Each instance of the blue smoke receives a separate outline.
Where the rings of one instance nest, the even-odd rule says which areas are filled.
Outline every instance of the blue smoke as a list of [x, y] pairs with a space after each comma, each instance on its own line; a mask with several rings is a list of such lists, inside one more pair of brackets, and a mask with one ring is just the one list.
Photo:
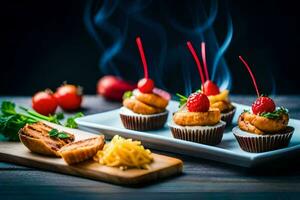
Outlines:
[[216, 72], [218, 72], [218, 67], [221, 67], [221, 72], [218, 73], [222, 74], [221, 80], [219, 78], [218, 82], [218, 85], [220, 85], [221, 89], [225, 89], [226, 88], [230, 89], [231, 85], [231, 78], [230, 71], [223, 57], [231, 42], [233, 34], [233, 26], [231, 17], [228, 13], [228, 31], [225, 39], [223, 43], [219, 49], [216, 53], [213, 64], [212, 70], [212, 74], [211, 79], [214, 80], [215, 80]]
[[[85, 11], [84, 20], [88, 31], [95, 41], [100, 50], [99, 62], [99, 66], [102, 72], [106, 74], [112, 74], [136, 81], [142, 77], [142, 66], [138, 52], [135, 43], [135, 36], [141, 36], [149, 68], [149, 76], [154, 79], [158, 87], [167, 88], [175, 83], [170, 83], [169, 72], [172, 72], [172, 76], [181, 76], [176, 83], [177, 87], [174, 92], [179, 91], [181, 85], [185, 85], [185, 94], [188, 94], [201, 86], [194, 62], [185, 45], [187, 40], [192, 41], [200, 56], [199, 48], [202, 41], [206, 42], [208, 67], [211, 74], [211, 79], [215, 81], [222, 89], [231, 87], [231, 75], [224, 58], [224, 55], [232, 39], [233, 31], [231, 18], [228, 14], [228, 31], [223, 43], [220, 47], [214, 31], [213, 25], [218, 15], [219, 6], [217, 0], [210, 1], [209, 15], [206, 15], [206, 11], [202, 1], [196, 3], [191, 6], [189, 2], [186, 9], [180, 7], [180, 15], [177, 13], [172, 17], [170, 5], [167, 1], [158, 1], [159, 6], [150, 0], [134, 0], [130, 1], [104, 0], [101, 4], [96, 0], [90, 0], [87, 5]], [[180, 24], [178, 19], [182, 14], [189, 16], [190, 23], [182, 22]], [[157, 16], [163, 16], [165, 19], [157, 19]], [[178, 82], [183, 79], [183, 84]]]
[[[189, 10], [184, 13], [190, 16], [188, 17], [194, 21], [184, 26], [176, 20], [176, 16], [172, 17], [169, 13], [166, 17], [173, 28], [177, 31], [181, 33], [185, 36], [185, 41], [190, 40], [194, 45], [200, 57], [200, 45], [203, 40], [206, 44], [207, 56], [207, 62], [210, 74], [210, 78], [214, 81], [219, 85], [221, 89], [230, 89], [231, 85], [231, 74], [229, 69], [224, 58], [224, 55], [230, 44], [232, 39], [233, 33], [233, 29], [232, 20], [229, 14], [227, 14], [227, 33], [223, 43], [220, 47], [213, 27], [213, 26], [217, 16], [219, 6], [217, 1], [211, 1], [211, 3], [209, 11], [209, 15], [207, 17], [204, 6], [200, 3], [187, 8], [191, 10]], [[186, 62], [181, 66], [186, 72], [182, 75], [190, 74], [189, 78], [184, 77], [185, 89], [185, 93], [189, 93], [191, 89], [194, 90], [200, 88], [200, 82], [196, 68], [195, 64], [191, 55], [188, 55]], [[188, 51], [185, 46], [185, 51]], [[185, 43], [181, 45], [186, 45]]]
[[[196, 34], [197, 35], [201, 34], [207, 30], [207, 29], [211, 28], [216, 18], [218, 11], [218, 4], [216, 0], [212, 0], [211, 3], [209, 14], [209, 15], [205, 21], [201, 24], [200, 23], [200, 17], [196, 14], [195, 19], [196, 17], [195, 28], [188, 28], [184, 26], [177, 22], [176, 21], [175, 19], [168, 16], [167, 17], [170, 22], [171, 25], [177, 30], [185, 34], [194, 35]], [[196, 11], [190, 10], [189, 12], [193, 14], [198, 12]], [[192, 17], [191, 19], [193, 19]]]
[[[119, 75], [118, 71], [115, 66], [113, 62], [113, 58], [117, 55], [122, 47], [123, 43], [123, 39], [122, 33], [119, 27], [114, 26], [108, 23], [108, 18], [113, 14], [116, 9], [118, 5], [118, 1], [104, 0], [101, 8], [97, 11], [95, 16], [93, 16], [92, 8], [94, 7], [95, 1], [90, 0], [87, 5], [85, 11], [85, 18], [84, 18], [87, 29], [90, 33], [96, 42], [98, 46], [102, 51], [102, 55], [99, 62], [99, 65], [103, 72], [109, 73], [107, 65], [114, 71], [114, 74]], [[110, 46], [106, 47], [103, 43], [102, 39], [99, 36], [97, 29], [98, 29], [109, 35], [113, 38], [113, 42]]]

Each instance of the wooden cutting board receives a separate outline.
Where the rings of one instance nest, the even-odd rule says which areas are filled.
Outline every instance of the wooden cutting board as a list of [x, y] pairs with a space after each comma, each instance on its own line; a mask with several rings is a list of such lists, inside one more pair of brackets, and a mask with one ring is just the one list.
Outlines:
[[[135, 185], [153, 181], [182, 173], [183, 162], [179, 159], [157, 154], [153, 154], [154, 162], [151, 164], [149, 169], [134, 169], [122, 170], [118, 168], [104, 166], [92, 160], [87, 161], [74, 165], [69, 165], [65, 163], [63, 159], [48, 157], [30, 152], [21, 142], [0, 142], [0, 161], [13, 163], [26, 166], [68, 174], [117, 184], [124, 185]], [[60, 130], [72, 133], [75, 135], [75, 141], [96, 136], [94, 134], [83, 131], [71, 129], [53, 124], [46, 123]]]

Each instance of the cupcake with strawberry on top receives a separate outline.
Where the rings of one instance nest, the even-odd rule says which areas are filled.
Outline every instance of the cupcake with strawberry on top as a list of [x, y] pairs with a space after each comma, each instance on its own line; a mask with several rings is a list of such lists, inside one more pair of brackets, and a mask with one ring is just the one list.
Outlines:
[[[172, 122], [169, 125], [173, 135], [175, 138], [194, 142], [211, 145], [216, 145], [221, 142], [226, 124], [225, 122], [221, 120], [221, 112], [219, 108], [215, 108], [210, 106], [209, 98], [202, 90], [191, 94], [189, 97], [177, 94], [180, 98], [180, 109], [174, 113]], [[187, 43], [187, 44], [193, 55], [196, 62], [201, 79], [203, 85], [204, 85], [204, 81], [202, 69], [198, 58], [190, 42]]]
[[[209, 99], [211, 108], [215, 108], [219, 109], [221, 113], [221, 117], [222, 121], [225, 121], [227, 126], [229, 126], [232, 122], [232, 120], [236, 111], [236, 109], [232, 104], [229, 98], [229, 90], [226, 89], [222, 91], [220, 91], [219, 87], [211, 80], [210, 80], [207, 66], [206, 57], [206, 53], [205, 44], [203, 41], [201, 44], [201, 54], [204, 68], [204, 72], [205, 76], [203, 75], [202, 74], [201, 78], [204, 83], [201, 88], [203, 93], [207, 95]], [[200, 65], [200, 62], [198, 58], [193, 47], [189, 41], [187, 44], [189, 49], [193, 56], [196, 62], [197, 65]], [[198, 59], [198, 60], [197, 62], [196, 59]]]
[[125, 128], [139, 131], [146, 130], [152, 130], [159, 129], [163, 127], [166, 121], [168, 116], [168, 112], [166, 108], [171, 97], [168, 93], [160, 89], [154, 87], [154, 81], [148, 77], [148, 69], [146, 60], [141, 40], [138, 36], [136, 41], [140, 54], [142, 61], [144, 69], [144, 78], [138, 82], [138, 88], [132, 91], [128, 91], [124, 94], [123, 99], [123, 106], [120, 110], [120, 116], [123, 124]]
[[238, 122], [238, 127], [233, 128], [233, 132], [240, 146], [244, 151], [251, 152], [264, 152], [286, 147], [289, 143], [294, 131], [294, 127], [288, 126], [289, 118], [288, 110], [282, 107], [276, 107], [274, 101], [269, 97], [265, 96], [261, 96], [258, 89], [255, 78], [249, 66], [241, 56], [239, 57], [247, 69], [252, 79], [258, 98], [252, 103], [251, 111], [249, 110], [244, 111], [239, 117]]

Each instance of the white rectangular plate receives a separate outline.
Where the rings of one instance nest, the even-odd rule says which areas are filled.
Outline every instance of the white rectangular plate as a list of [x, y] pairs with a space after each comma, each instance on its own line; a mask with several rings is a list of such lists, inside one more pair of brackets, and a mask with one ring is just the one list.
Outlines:
[[[300, 131], [300, 120], [290, 119], [289, 125], [294, 127], [295, 131], [288, 147], [282, 149], [261, 153], [249, 153], [241, 150], [231, 130], [232, 127], [226, 129], [221, 143], [216, 146], [211, 146], [177, 139], [173, 138], [171, 131], [166, 124], [164, 128], [159, 130], [143, 132], [125, 129], [120, 119], [119, 113], [119, 109], [111, 111], [87, 116], [75, 120], [79, 124], [80, 128], [87, 128], [91, 131], [99, 131], [110, 138], [117, 134], [124, 137], [131, 138], [142, 141], [144, 145], [150, 148], [188, 155], [227, 163], [246, 167], [250, 167], [283, 157], [300, 150], [300, 136], [298, 132]], [[178, 102], [171, 101], [168, 107], [169, 112], [168, 123], [171, 119], [172, 113], [178, 110]], [[238, 104], [234, 104], [237, 108], [237, 110], [233, 120], [235, 127], [238, 115], [245, 109], [249, 109], [249, 106]]]

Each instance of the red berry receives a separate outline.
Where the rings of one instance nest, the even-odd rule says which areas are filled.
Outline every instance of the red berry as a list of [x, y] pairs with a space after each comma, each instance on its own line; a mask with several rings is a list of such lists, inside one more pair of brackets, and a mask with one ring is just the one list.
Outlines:
[[203, 93], [209, 96], [212, 95], [216, 95], [220, 93], [220, 91], [217, 85], [210, 80], [208, 80], [204, 83], [203, 88]]
[[252, 107], [252, 111], [254, 114], [258, 114], [267, 112], [271, 112], [275, 111], [276, 107], [274, 102], [271, 98], [267, 97], [260, 97], [258, 98], [253, 102]]
[[150, 79], [142, 78], [144, 79], [139, 80], [138, 84], [138, 88], [140, 92], [145, 93], [152, 93], [152, 91], [154, 87], [154, 81]]
[[207, 112], [209, 109], [210, 103], [208, 98], [205, 94], [199, 93], [193, 93], [188, 97], [187, 104], [188, 111], [193, 112]]

